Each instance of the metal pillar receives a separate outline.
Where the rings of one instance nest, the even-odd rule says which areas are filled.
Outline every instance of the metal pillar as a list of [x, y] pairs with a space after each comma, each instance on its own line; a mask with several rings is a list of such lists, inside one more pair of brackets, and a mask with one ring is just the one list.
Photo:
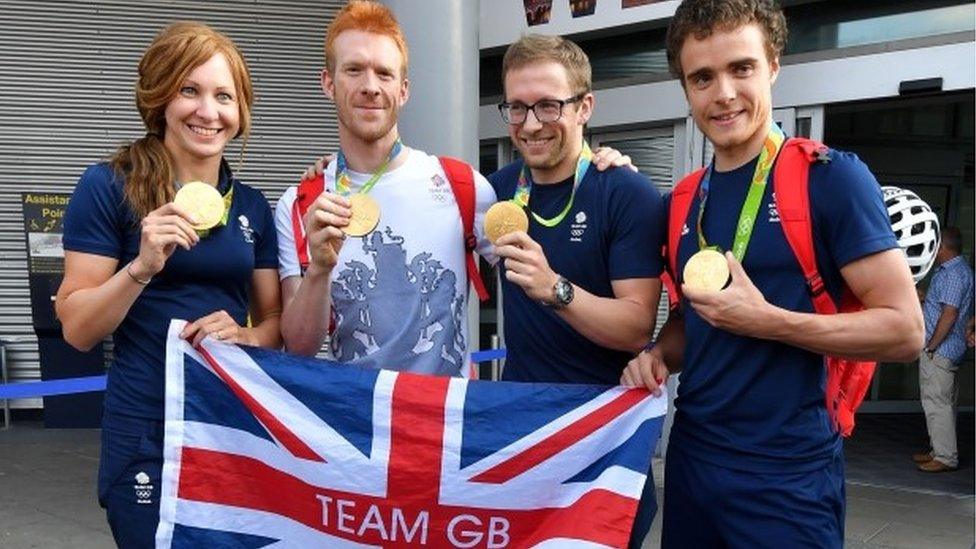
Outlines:
[[479, 17], [479, 0], [383, 0], [397, 16], [408, 43], [410, 63], [408, 75], [410, 82], [410, 98], [399, 119], [399, 130], [406, 144], [432, 154], [459, 157], [478, 167], [479, 47], [478, 33]]

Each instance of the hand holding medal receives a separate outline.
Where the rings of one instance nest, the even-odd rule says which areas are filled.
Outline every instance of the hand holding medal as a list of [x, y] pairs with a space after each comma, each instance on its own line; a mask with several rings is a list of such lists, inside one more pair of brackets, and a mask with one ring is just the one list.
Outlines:
[[358, 237], [362, 237], [368, 234], [374, 230], [378, 224], [380, 216], [380, 208], [378, 203], [372, 198], [366, 194], [359, 193], [348, 196], [350, 204], [351, 216], [348, 224], [340, 229], [349, 236]]
[[152, 211], [141, 222], [139, 255], [123, 268], [136, 283], [145, 286], [150, 282], [153, 276], [162, 270], [167, 260], [178, 246], [189, 251], [209, 229], [225, 221], [225, 199], [213, 186], [198, 182], [194, 182], [183, 186], [177, 194], [173, 202], [167, 203]]
[[741, 335], [753, 337], [763, 337], [769, 334], [769, 319], [776, 316], [770, 314], [773, 308], [749, 278], [742, 265], [766, 188], [768, 177], [777, 154], [786, 137], [776, 124], [772, 123], [758, 160], [755, 171], [736, 226], [731, 250], [721, 254], [716, 246], [707, 245], [703, 228], [703, 222], [709, 191], [709, 185], [714, 163], [707, 168], [699, 188], [699, 208], [697, 226], [699, 249], [686, 263], [683, 272], [683, 286], [684, 296], [697, 314], [711, 326]]
[[375, 185], [386, 172], [389, 166], [402, 150], [402, 141], [397, 137], [387, 158], [362, 186], [357, 193], [352, 193], [345, 154], [340, 150], [337, 157], [336, 178], [335, 188], [337, 193], [348, 198], [350, 203], [351, 215], [349, 222], [342, 230], [345, 234], [355, 237], [363, 237], [369, 234], [377, 227], [381, 214], [381, 209], [379, 203], [368, 195]]

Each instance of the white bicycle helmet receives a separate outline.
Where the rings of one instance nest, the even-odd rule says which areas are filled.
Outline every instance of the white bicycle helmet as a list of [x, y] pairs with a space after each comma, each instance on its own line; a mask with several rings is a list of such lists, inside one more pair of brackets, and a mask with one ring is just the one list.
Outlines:
[[910, 190], [885, 185], [882, 190], [891, 225], [899, 244], [905, 255], [916, 284], [923, 279], [934, 263], [939, 246], [941, 233], [938, 218], [927, 203]]

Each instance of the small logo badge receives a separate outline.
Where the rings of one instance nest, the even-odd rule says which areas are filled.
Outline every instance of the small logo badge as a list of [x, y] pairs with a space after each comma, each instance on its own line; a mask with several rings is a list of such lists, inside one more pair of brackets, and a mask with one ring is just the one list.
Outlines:
[[254, 243], [253, 236], [253, 229], [249, 225], [249, 219], [244, 215], [240, 215], [238, 219], [239, 223], [245, 242], [252, 244]]
[[439, 174], [434, 174], [430, 179], [430, 184], [428, 188], [432, 200], [438, 203], [443, 203], [447, 202], [448, 198], [452, 193], [446, 180]]
[[141, 471], [135, 475], [134, 479], [136, 483], [133, 487], [136, 497], [136, 502], [140, 504], [151, 504], [154, 487], [150, 482], [151, 480], [148, 474]]
[[690, 231], [688, 226], [687, 223], [683, 225], [681, 231], [681, 236], [683, 236], [687, 235]]
[[587, 216], [584, 211], [579, 211], [575, 216], [574, 220], [575, 222], [570, 225], [570, 242], [581, 242], [585, 232], [588, 226], [586, 222], [587, 220]]

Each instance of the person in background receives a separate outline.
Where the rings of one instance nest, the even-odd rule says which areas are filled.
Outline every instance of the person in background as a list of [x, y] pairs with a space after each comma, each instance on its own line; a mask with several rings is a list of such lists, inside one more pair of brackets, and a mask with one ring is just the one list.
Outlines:
[[919, 358], [919, 382], [921, 402], [925, 413], [927, 430], [932, 450], [913, 455], [913, 460], [921, 472], [943, 472], [955, 470], [958, 466], [958, 455], [956, 431], [956, 375], [966, 350], [967, 338], [971, 336], [974, 290], [974, 272], [962, 256], [962, 235], [959, 227], [945, 227], [942, 231], [941, 241], [936, 257], [936, 267], [924, 299], [922, 308], [925, 322], [926, 344]]

